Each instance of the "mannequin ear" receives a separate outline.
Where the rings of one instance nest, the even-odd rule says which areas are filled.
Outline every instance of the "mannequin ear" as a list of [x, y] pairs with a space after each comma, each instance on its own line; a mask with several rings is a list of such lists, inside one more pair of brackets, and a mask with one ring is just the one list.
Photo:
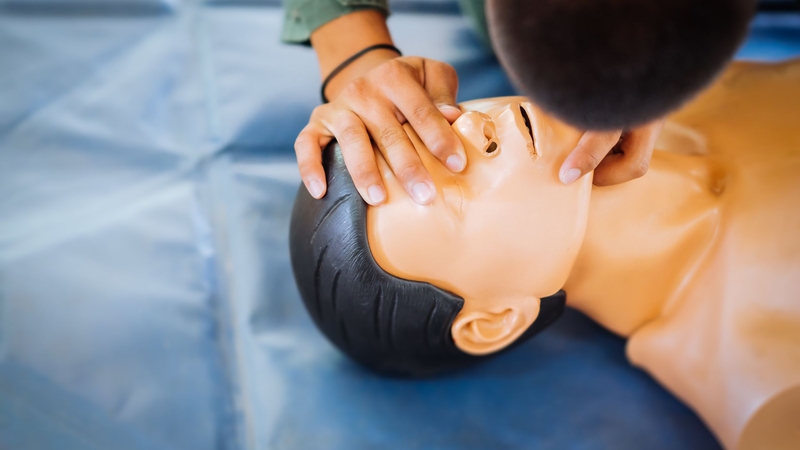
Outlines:
[[456, 318], [451, 328], [452, 336], [457, 347], [463, 352], [474, 355], [485, 355], [501, 350], [515, 341], [535, 320], [539, 314], [540, 300], [535, 298], [529, 298], [494, 312], [478, 310], [462, 310]]

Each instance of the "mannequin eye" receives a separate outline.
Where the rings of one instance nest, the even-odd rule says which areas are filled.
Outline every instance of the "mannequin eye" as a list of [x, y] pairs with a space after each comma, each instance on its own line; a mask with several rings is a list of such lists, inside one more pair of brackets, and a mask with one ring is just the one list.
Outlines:
[[533, 135], [532, 130], [530, 119], [526, 111], [522, 106], [523, 105], [519, 105], [521, 115], [524, 121], [524, 123], [528, 131], [531, 138], [531, 142], [533, 143], [535, 148], [535, 143]]

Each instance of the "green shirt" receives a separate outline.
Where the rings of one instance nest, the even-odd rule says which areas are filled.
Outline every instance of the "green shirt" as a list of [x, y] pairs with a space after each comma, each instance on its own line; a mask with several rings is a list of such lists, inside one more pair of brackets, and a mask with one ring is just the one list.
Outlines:
[[[311, 33], [319, 27], [332, 20], [352, 12], [365, 9], [378, 9], [388, 16], [389, 12], [388, 0], [284, 0], [284, 23], [281, 38], [282, 42], [308, 45]], [[458, 0], [463, 13], [469, 17], [476, 31], [482, 40], [488, 44], [489, 42], [484, 5], [484, 0]]]

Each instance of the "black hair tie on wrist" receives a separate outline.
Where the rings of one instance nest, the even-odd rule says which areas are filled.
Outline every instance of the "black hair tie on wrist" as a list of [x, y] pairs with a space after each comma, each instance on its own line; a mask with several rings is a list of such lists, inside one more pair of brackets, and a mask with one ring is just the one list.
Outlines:
[[340, 72], [358, 58], [371, 51], [381, 49], [392, 50], [402, 57], [402, 52], [396, 47], [390, 44], [378, 44], [367, 47], [348, 58], [336, 67], [324, 80], [321, 87], [321, 98], [323, 103], [328, 103], [329, 101], [325, 94], [325, 90], [329, 82]]

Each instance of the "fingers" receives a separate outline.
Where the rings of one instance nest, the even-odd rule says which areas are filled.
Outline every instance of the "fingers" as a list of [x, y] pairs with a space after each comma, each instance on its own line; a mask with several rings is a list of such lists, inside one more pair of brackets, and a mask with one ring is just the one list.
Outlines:
[[[364, 81], [350, 83], [342, 95], [349, 99], [348, 106], [363, 124], [401, 185], [410, 197], [419, 205], [426, 205], [432, 202], [435, 196], [435, 187], [413, 144], [398, 118], [396, 111], [390, 100], [385, 98], [378, 88]], [[394, 90], [407, 91], [422, 88], [406, 81], [396, 83]], [[348, 168], [355, 180], [356, 175], [352, 171], [348, 162]], [[340, 142], [344, 153], [346, 147]]]
[[406, 192], [417, 204], [424, 205], [431, 203], [435, 196], [435, 188], [432, 179], [423, 164], [413, 144], [409, 138], [405, 130], [392, 112], [386, 109], [375, 109], [367, 116], [362, 118], [369, 132], [390, 168]]
[[318, 199], [323, 197], [326, 191], [326, 180], [321, 155], [323, 149], [335, 136], [342, 150], [342, 155], [355, 186], [364, 200], [369, 204], [377, 205], [385, 201], [386, 195], [381, 176], [380, 176], [370, 138], [362, 121], [351, 111], [336, 109], [328, 105], [322, 105], [315, 110], [308, 125], [302, 130], [295, 142], [295, 148], [301, 177], [306, 188], [313, 197]]
[[466, 156], [463, 144], [449, 125], [462, 114], [455, 104], [458, 82], [454, 68], [444, 63], [412, 57], [395, 59], [386, 62], [350, 82], [331, 103], [316, 108], [308, 124], [298, 136], [295, 145], [301, 176], [308, 191], [317, 199], [325, 195], [325, 174], [321, 164], [321, 150], [334, 138], [338, 139], [346, 166], [358, 191], [367, 203], [377, 205], [386, 200], [386, 192], [377, 164], [372, 142], [374, 141], [389, 167], [405, 190], [417, 204], [430, 204], [436, 196], [435, 186], [403, 124], [407, 120], [430, 152], [453, 172], [462, 171], [466, 165]]
[[[563, 163], [559, 176], [563, 184], [570, 184], [591, 170], [595, 170], [593, 182], [598, 186], [618, 184], [643, 176], [647, 172], [655, 143], [664, 121], [660, 119], [629, 131], [622, 135], [620, 131], [596, 132], [589, 131], [584, 134], [576, 147]], [[619, 152], [608, 153], [618, 144]]]
[[371, 205], [380, 205], [386, 198], [386, 194], [376, 161], [374, 151], [366, 127], [359, 117], [351, 111], [339, 109], [321, 120], [326, 129], [330, 130], [340, 145], [344, 161], [356, 188], [364, 200]]
[[417, 68], [397, 60], [386, 64], [392, 66], [391, 78], [398, 80], [396, 85], [384, 84], [383, 93], [396, 107], [411, 125], [430, 152], [450, 170], [454, 172], [460, 172], [466, 167], [466, 154], [462, 143], [450, 126], [450, 119], [455, 120], [462, 113], [454, 106], [458, 83], [454, 69], [449, 65], [435, 61], [420, 59], [421, 63]]
[[318, 125], [312, 122], [305, 127], [298, 136], [294, 146], [296, 154], [301, 178], [308, 191], [314, 198], [318, 199], [323, 197], [326, 191], [326, 180], [321, 158], [322, 149], [330, 142], [331, 137], [325, 134]]
[[587, 131], [581, 138], [576, 147], [565, 160], [559, 172], [559, 177], [562, 182], [567, 185], [572, 183], [587, 173], [595, 169], [617, 143], [621, 135], [620, 131], [599, 132], [595, 131]]
[[624, 134], [620, 146], [621, 152], [607, 156], [597, 168], [594, 175], [594, 184], [600, 186], [618, 184], [643, 176], [648, 170], [654, 146], [663, 124], [663, 120], [658, 120], [634, 129]]

